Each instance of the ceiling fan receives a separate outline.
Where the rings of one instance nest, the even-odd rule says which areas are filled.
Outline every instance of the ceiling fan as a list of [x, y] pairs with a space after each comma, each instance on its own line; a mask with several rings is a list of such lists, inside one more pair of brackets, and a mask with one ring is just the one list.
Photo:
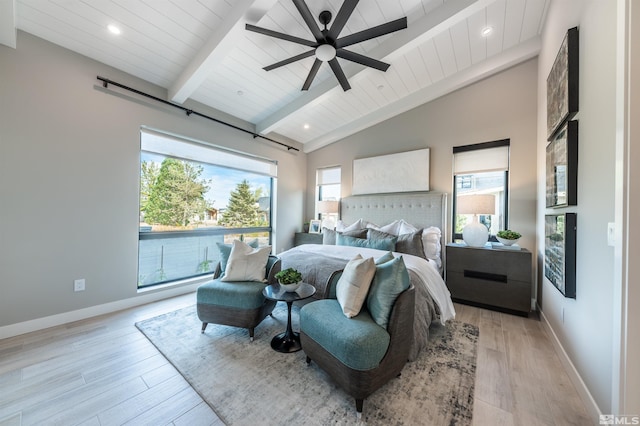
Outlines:
[[265, 67], [263, 69], [268, 71], [314, 55], [316, 58], [301, 90], [308, 90], [323, 62], [328, 62], [332, 70], [344, 91], [348, 91], [351, 87], [336, 57], [344, 59], [383, 71], [387, 70], [390, 65], [378, 60], [344, 49], [347, 47], [374, 38], [407, 28], [407, 18], [405, 17], [339, 38], [340, 34], [355, 8], [360, 0], [345, 0], [337, 14], [330, 29], [326, 29], [332, 18], [332, 13], [326, 10], [319, 13], [319, 22], [324, 25], [324, 29], [320, 29], [304, 0], [292, 0], [316, 40], [311, 41], [279, 32], [255, 26], [250, 24], [246, 24], [246, 30], [266, 35], [310, 47], [311, 50]]

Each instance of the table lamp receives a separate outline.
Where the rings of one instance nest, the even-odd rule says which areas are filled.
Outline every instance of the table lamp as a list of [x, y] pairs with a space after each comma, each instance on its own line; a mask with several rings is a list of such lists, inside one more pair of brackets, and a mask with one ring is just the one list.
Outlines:
[[478, 195], [466, 195], [457, 197], [456, 214], [472, 214], [473, 218], [472, 222], [466, 225], [463, 229], [463, 240], [468, 246], [475, 247], [481, 247], [485, 245], [488, 240], [489, 234], [487, 227], [478, 221], [478, 215], [491, 215], [495, 214], [495, 196], [488, 194], [482, 194]]
[[[322, 201], [317, 201], [317, 212], [323, 215], [328, 215], [337, 214], [339, 210], [339, 202], [335, 200], [326, 200]], [[334, 218], [330, 216], [327, 218], [321, 216], [322, 220], [322, 226], [333, 230], [336, 224]]]

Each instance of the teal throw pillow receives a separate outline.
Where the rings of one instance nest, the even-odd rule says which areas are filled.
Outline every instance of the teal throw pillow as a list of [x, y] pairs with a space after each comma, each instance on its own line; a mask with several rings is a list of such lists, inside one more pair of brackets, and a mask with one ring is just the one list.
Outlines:
[[390, 261], [394, 259], [394, 256], [392, 252], [390, 251], [375, 260], [375, 264], [378, 265], [380, 265]]
[[396, 237], [372, 240], [364, 239], [357, 238], [340, 234], [338, 234], [336, 240], [336, 245], [351, 246], [365, 248], [369, 248], [382, 250], [389, 251], [395, 251], [395, 248], [397, 239]]
[[409, 275], [403, 260], [402, 255], [390, 261], [376, 266], [376, 271], [372, 281], [366, 303], [368, 311], [376, 323], [386, 329], [388, 325], [389, 319], [393, 306], [398, 295], [410, 287], [410, 282]]
[[[217, 245], [219, 250], [220, 256], [219, 258], [221, 271], [221, 276], [225, 275], [226, 266], [228, 262], [232, 248], [232, 244], [226, 244], [217, 242]], [[253, 248], [259, 248], [259, 243], [257, 239], [254, 239], [247, 244]]]
[[339, 235], [349, 236], [362, 239], [366, 239], [367, 235], [367, 229], [361, 229], [357, 230], [340, 232], [323, 227], [322, 231], [323, 241], [323, 245], [336, 245], [337, 237]]

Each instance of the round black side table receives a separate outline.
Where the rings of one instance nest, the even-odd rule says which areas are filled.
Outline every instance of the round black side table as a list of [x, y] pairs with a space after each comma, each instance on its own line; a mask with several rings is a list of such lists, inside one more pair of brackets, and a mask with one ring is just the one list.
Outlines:
[[283, 301], [287, 303], [288, 315], [287, 327], [286, 331], [273, 337], [271, 343], [271, 347], [278, 352], [287, 353], [295, 352], [301, 350], [301, 346], [299, 333], [293, 332], [291, 322], [291, 312], [293, 302], [311, 297], [315, 294], [316, 290], [313, 286], [307, 283], [302, 283], [296, 291], [292, 292], [286, 292], [281, 288], [279, 284], [269, 285], [263, 289], [263, 295], [268, 299], [278, 301]]

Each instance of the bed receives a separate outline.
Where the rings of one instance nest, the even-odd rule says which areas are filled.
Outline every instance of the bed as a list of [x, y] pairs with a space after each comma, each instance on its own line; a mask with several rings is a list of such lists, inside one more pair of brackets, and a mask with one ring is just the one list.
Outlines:
[[[357, 195], [343, 198], [340, 203], [341, 224], [343, 229], [356, 225], [386, 229], [385, 225], [398, 221], [418, 229], [437, 228], [442, 231], [446, 230], [446, 194], [431, 192], [414, 192], [408, 193]], [[414, 360], [427, 343], [429, 327], [433, 321], [445, 322], [455, 317], [455, 312], [449, 292], [442, 278], [442, 257], [443, 250], [439, 250], [436, 259], [433, 251], [429, 259], [406, 253], [394, 252], [394, 256], [403, 256], [412, 283], [416, 289], [416, 307], [414, 329], [414, 340], [410, 354], [410, 360]], [[318, 298], [323, 297], [327, 281], [333, 271], [343, 269], [347, 262], [358, 254], [367, 257], [378, 258], [388, 251], [371, 248], [324, 244], [304, 244], [281, 253], [282, 269], [292, 267], [298, 269], [309, 283], [316, 287]], [[438, 239], [439, 247], [443, 246], [441, 232]]]

